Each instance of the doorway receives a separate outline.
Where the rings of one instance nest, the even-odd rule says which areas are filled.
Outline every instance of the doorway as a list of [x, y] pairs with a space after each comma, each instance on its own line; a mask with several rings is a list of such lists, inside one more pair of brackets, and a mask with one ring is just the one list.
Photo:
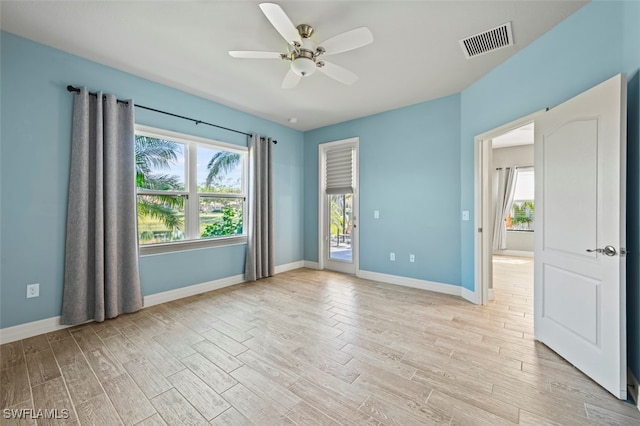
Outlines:
[[[533, 188], [534, 158], [534, 118], [536, 113], [490, 131], [476, 137], [476, 200], [475, 213], [476, 227], [479, 238], [476, 238], [476, 280], [475, 299], [476, 303], [483, 305], [496, 298], [494, 284], [505, 282], [504, 277], [495, 275], [512, 272], [504, 272], [516, 268], [525, 272], [518, 272], [522, 281], [533, 283], [533, 269], [526, 266], [533, 261], [535, 204]], [[527, 271], [531, 271], [529, 276], [522, 276]], [[515, 265], [524, 265], [521, 269]], [[533, 305], [531, 296], [528, 300]]]
[[358, 137], [344, 140], [320, 144], [319, 149], [319, 268], [331, 270], [356, 275], [358, 271], [358, 226], [357, 222], [358, 212]]

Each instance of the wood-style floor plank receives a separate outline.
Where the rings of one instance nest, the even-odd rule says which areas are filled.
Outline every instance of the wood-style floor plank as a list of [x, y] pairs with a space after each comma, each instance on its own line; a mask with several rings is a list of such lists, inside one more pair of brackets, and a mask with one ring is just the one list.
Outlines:
[[631, 417], [600, 407], [586, 403], [585, 406], [587, 413], [587, 417], [591, 420], [596, 422], [599, 424], [626, 426], [637, 426], [639, 423], [637, 416]]
[[136, 424], [136, 426], [167, 426], [167, 424], [158, 413], [157, 415], [157, 413], [153, 415]]
[[[270, 403], [252, 392], [240, 383], [226, 391], [221, 396], [227, 401], [245, 417], [257, 424], [285, 424], [285, 419], [274, 409]], [[291, 420], [289, 424], [294, 424]]]
[[153, 415], [156, 411], [144, 394], [127, 374], [123, 374], [112, 379], [106, 381], [102, 383], [105, 390], [115, 408], [123, 422], [127, 425], [133, 425]]
[[168, 377], [171, 383], [183, 396], [188, 402], [196, 408], [205, 419], [211, 420], [231, 407], [223, 398], [192, 372], [188, 368]]
[[106, 394], [102, 393], [75, 406], [77, 411], [78, 419], [81, 425], [122, 425], [120, 419]]
[[38, 425], [74, 425], [78, 424], [72, 402], [66, 389], [64, 381], [62, 377], [58, 377], [45, 382], [32, 388], [33, 396], [33, 401], [35, 410], [49, 410], [55, 414], [52, 416], [43, 415], [43, 417], [37, 419]]
[[216, 365], [197, 353], [189, 357], [183, 359], [182, 362], [194, 373], [216, 392], [221, 393], [232, 387], [238, 382], [230, 375]]
[[130, 376], [137, 384], [139, 388], [143, 391], [147, 398], [152, 398], [168, 390], [172, 387], [168, 380], [164, 378], [160, 371], [155, 368], [150, 362], [145, 359], [134, 359], [123, 364], [123, 366]]
[[39, 385], [60, 376], [60, 370], [56, 362], [51, 349], [48, 348], [44, 350], [36, 352], [32, 352], [25, 354], [30, 382], [32, 387]]
[[29, 382], [29, 378], [26, 365], [22, 364], [18, 364], [13, 367], [11, 367], [0, 370], [0, 407], [4, 408], [13, 406], [31, 400], [31, 388]]
[[172, 425], [187, 425], [194, 426], [209, 425], [206, 420], [176, 389], [171, 389], [163, 393], [150, 400], [158, 412], [167, 424]]
[[243, 364], [238, 358], [233, 356], [208, 340], [196, 343], [192, 347], [203, 356], [215, 364], [226, 372], [229, 373], [242, 366]]
[[24, 364], [25, 362], [22, 341], [17, 341], [15, 342], [8, 343], [0, 346], [0, 369], [4, 370], [8, 368], [13, 367], [19, 364]]
[[231, 407], [223, 413], [218, 416], [209, 422], [211, 426], [250, 426], [254, 424], [233, 407]]
[[316, 386], [307, 380], [301, 379], [289, 387], [289, 390], [298, 396], [312, 406], [320, 410], [342, 425], [349, 426], [355, 426], [364, 425], [377, 426], [379, 421], [359, 411], [356, 405], [351, 406], [332, 393]]
[[63, 377], [72, 399], [76, 405], [104, 394], [103, 389], [86, 360], [82, 359], [76, 362], [64, 364], [60, 367], [62, 372]]
[[279, 414], [284, 415], [295, 406], [301, 402], [300, 398], [276, 382], [254, 370], [250, 367], [245, 365], [230, 373], [238, 382], [243, 384], [245, 387], [264, 400], [269, 402], [275, 411], [279, 412]]
[[52, 424], [165, 426], [182, 424], [239, 425], [313, 425], [374, 426], [443, 424], [476, 426], [513, 425], [640, 425], [640, 413], [635, 406], [618, 400], [533, 337], [533, 298], [532, 259], [496, 256], [494, 284], [495, 300], [484, 306], [476, 306], [458, 297], [381, 283], [332, 272], [301, 269], [155, 306], [100, 323], [89, 323], [0, 346], [0, 409], [13, 413], [30, 413], [23, 410], [69, 410], [69, 419], [1, 419], [2, 424], [31, 425]]
[[340, 423], [339, 423], [315, 408], [304, 402], [300, 402], [288, 413], [287, 417], [292, 420], [296, 424], [302, 426], [340, 426]]

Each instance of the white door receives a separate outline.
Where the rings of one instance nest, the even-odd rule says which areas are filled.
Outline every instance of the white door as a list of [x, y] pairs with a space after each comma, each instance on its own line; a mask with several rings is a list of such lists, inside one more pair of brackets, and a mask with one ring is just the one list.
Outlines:
[[321, 269], [329, 269], [350, 274], [357, 274], [358, 250], [358, 187], [357, 183], [358, 169], [358, 138], [351, 139], [321, 144], [319, 155], [320, 161], [319, 214], [320, 260], [319, 265]]
[[625, 227], [626, 135], [626, 80], [621, 74], [542, 114], [535, 119], [536, 214], [534, 322], [536, 339], [543, 342], [618, 398], [626, 398]]

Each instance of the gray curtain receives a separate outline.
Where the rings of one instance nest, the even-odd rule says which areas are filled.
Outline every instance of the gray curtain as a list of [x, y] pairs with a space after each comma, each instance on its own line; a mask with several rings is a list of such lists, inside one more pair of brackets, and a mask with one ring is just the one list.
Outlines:
[[507, 238], [506, 221], [512, 205], [515, 187], [515, 167], [507, 167], [496, 171], [498, 185], [497, 186], [496, 204], [494, 222], [493, 250], [502, 250], [507, 248]]
[[115, 96], [99, 93], [93, 97], [83, 88], [80, 93], [74, 95], [71, 162], [67, 216], [66, 243], [62, 324], [78, 324], [88, 320], [103, 321], [123, 313], [133, 312], [142, 308], [143, 300], [139, 278], [135, 181], [134, 124], [134, 102], [118, 103]]
[[261, 138], [256, 135], [251, 135], [248, 142], [249, 172], [249, 196], [248, 200], [249, 212], [249, 220], [247, 228], [248, 239], [247, 244], [245, 270], [245, 280], [252, 281], [274, 275], [275, 267], [275, 255], [273, 194], [272, 145], [272, 138]]

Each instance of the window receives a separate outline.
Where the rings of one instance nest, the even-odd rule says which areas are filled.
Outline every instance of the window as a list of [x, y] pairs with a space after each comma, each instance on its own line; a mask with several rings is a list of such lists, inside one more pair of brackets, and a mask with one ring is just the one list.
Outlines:
[[533, 168], [519, 168], [516, 172], [516, 179], [515, 183], [514, 196], [509, 216], [507, 218], [507, 229], [515, 231], [533, 231], [534, 227], [535, 210], [534, 197], [534, 172]]
[[238, 242], [232, 238], [245, 237], [246, 175], [247, 149], [225, 143], [167, 131], [140, 126], [136, 126], [135, 139], [136, 174], [139, 243], [143, 254], [189, 248], [185, 244], [196, 242], [198, 246]]

